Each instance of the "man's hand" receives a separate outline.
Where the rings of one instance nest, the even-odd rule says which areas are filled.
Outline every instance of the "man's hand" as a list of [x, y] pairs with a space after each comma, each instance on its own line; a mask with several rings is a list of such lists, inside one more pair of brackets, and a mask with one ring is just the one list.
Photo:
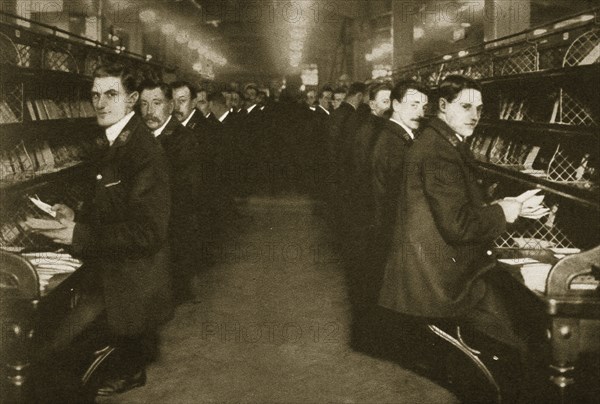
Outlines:
[[76, 224], [74, 221], [66, 220], [61, 220], [61, 222], [65, 227], [59, 229], [39, 230], [34, 230], [35, 233], [40, 234], [52, 240], [53, 242], [66, 245], [71, 245], [73, 241], [74, 228]]
[[498, 200], [496, 203], [501, 206], [507, 223], [514, 223], [517, 218], [521, 212], [522, 202], [515, 199], [508, 199], [504, 198], [506, 199]]
[[58, 220], [62, 222], [62, 220], [73, 221], [74, 221], [75, 215], [74, 210], [69, 207], [63, 204], [54, 204], [56, 205], [52, 206], [52, 210], [56, 212], [57, 213], [56, 218]]

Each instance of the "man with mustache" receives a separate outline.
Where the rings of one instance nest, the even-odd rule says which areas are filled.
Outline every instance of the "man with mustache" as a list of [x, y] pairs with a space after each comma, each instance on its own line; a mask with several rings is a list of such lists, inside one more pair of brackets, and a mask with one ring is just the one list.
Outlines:
[[[414, 81], [401, 81], [390, 90], [388, 86], [377, 86], [372, 89], [371, 113], [364, 124], [353, 139], [353, 160], [354, 180], [360, 182], [354, 188], [353, 199], [361, 203], [352, 216], [356, 234], [351, 238], [361, 240], [352, 250], [358, 256], [350, 261], [356, 265], [350, 271], [351, 286], [350, 291], [353, 296], [353, 317], [352, 340], [354, 349], [370, 351], [381, 349], [384, 344], [377, 339], [383, 335], [377, 324], [377, 299], [382, 279], [385, 260], [390, 248], [391, 237], [395, 228], [395, 219], [405, 152], [413, 143], [415, 136], [414, 132], [419, 126], [428, 101], [427, 90], [423, 85]], [[393, 114], [389, 120], [381, 117], [390, 105]], [[358, 193], [370, 193], [364, 196]]]
[[140, 85], [140, 109], [142, 118], [144, 122], [165, 149], [170, 165], [172, 211], [170, 220], [169, 233], [171, 247], [172, 269], [174, 296], [176, 302], [180, 303], [193, 299], [192, 281], [197, 261], [197, 230], [198, 220], [197, 216], [200, 175], [198, 152], [198, 143], [193, 131], [183, 126], [172, 115], [174, 107], [172, 87], [165, 83], [146, 80]]
[[[481, 87], [477, 82], [465, 76], [450, 75], [441, 82], [438, 91], [439, 96], [437, 117], [431, 119], [406, 154], [392, 251], [388, 256], [379, 302], [383, 306], [424, 323], [459, 324], [467, 343], [474, 343], [474, 349], [484, 351], [491, 346], [487, 354], [496, 356], [493, 369], [504, 369], [509, 377], [506, 386], [515, 391], [523, 380], [519, 357], [523, 359], [527, 349], [524, 331], [543, 342], [543, 327], [534, 330], [533, 321], [526, 320], [526, 305], [519, 301], [517, 291], [507, 294], [507, 290], [501, 288], [490, 248], [493, 241], [506, 229], [507, 225], [526, 213], [522, 203], [513, 197], [491, 202], [485, 199], [485, 191], [476, 180], [478, 173], [466, 139], [472, 135], [479, 121], [483, 104]], [[504, 395], [503, 402], [517, 402]], [[449, 326], [449, 333], [456, 329]]]

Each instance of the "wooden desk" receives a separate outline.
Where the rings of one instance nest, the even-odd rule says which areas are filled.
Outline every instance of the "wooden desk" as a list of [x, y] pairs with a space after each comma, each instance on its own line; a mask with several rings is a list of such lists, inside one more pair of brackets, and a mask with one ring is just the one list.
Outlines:
[[38, 343], [43, 340], [48, 329], [58, 322], [76, 304], [78, 273], [82, 268], [68, 274], [60, 273], [52, 277], [45, 288], [40, 287], [39, 276], [32, 265], [18, 256], [8, 257], [4, 254], [0, 271], [4, 278], [14, 280], [14, 283], [3, 282], [0, 294], [2, 329], [0, 371], [2, 378], [0, 382], [0, 402], [31, 402], [35, 399], [33, 381], [31, 379], [34, 357], [39, 349]]
[[[552, 350], [552, 355], [550, 368], [551, 372], [550, 380], [558, 387], [562, 402], [568, 402], [576, 379], [576, 365], [584, 354], [598, 355], [600, 351], [600, 288], [584, 290], [585, 283], [579, 283], [590, 279], [587, 274], [593, 267], [597, 268], [600, 263], [600, 246], [588, 251], [557, 259], [551, 250], [524, 250], [500, 249], [496, 250], [497, 258], [531, 258], [543, 263], [551, 264], [552, 268], [547, 276], [545, 292], [531, 291], [544, 305], [548, 320], [548, 337]], [[520, 270], [523, 265], [510, 265], [499, 263], [501, 269], [509, 272], [521, 285], [525, 286]], [[581, 386], [579, 387], [599, 389], [597, 378], [594, 386]]]

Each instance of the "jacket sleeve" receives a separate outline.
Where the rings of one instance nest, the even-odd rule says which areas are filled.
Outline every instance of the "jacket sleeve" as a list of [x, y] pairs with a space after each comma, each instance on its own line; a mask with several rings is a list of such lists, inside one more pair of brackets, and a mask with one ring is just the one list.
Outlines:
[[474, 204], [469, 193], [469, 184], [462, 167], [457, 157], [435, 150], [423, 160], [421, 171], [421, 178], [425, 195], [436, 224], [442, 236], [447, 243], [455, 245], [486, 242], [492, 240], [501, 234], [506, 229], [506, 222], [502, 208], [498, 205], [479, 205]]
[[385, 151], [385, 145], [382, 145], [383, 136], [381, 140], [376, 142], [372, 154], [371, 167], [372, 173], [371, 177], [374, 202], [374, 210], [375, 222], [378, 227], [383, 226], [383, 213], [385, 208], [384, 201], [387, 186], [386, 179], [387, 173], [389, 169], [387, 158]]
[[78, 222], [75, 227], [74, 232], [72, 249], [74, 254], [84, 258], [121, 257], [133, 258], [152, 254], [158, 251], [166, 242], [170, 210], [170, 195], [166, 161], [163, 154], [146, 155], [131, 179], [131, 188], [127, 192], [127, 197], [122, 202], [126, 205], [121, 207], [124, 213], [123, 219], [108, 223], [89, 222], [85, 223]]

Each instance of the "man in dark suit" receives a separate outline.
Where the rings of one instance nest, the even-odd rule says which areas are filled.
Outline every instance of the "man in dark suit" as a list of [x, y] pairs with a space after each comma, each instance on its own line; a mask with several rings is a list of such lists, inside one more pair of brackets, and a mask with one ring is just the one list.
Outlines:
[[415, 132], [418, 128], [425, 114], [425, 109], [428, 103], [427, 88], [413, 80], [396, 83], [390, 95], [392, 107], [392, 114], [389, 120], [385, 121], [381, 130], [374, 140], [370, 154], [371, 168], [371, 178], [374, 201], [374, 220], [378, 233], [387, 235], [381, 240], [390, 241], [388, 236], [393, 228], [400, 189], [401, 177], [405, 153], [415, 139]]
[[[426, 88], [413, 81], [404, 81], [399, 83], [390, 91], [388, 87], [373, 87], [372, 113], [354, 138], [359, 144], [354, 146], [353, 164], [355, 184], [353, 201], [357, 201], [360, 205], [354, 207], [355, 212], [352, 216], [352, 237], [356, 244], [351, 250], [354, 255], [349, 262], [356, 263], [350, 270], [350, 293], [353, 306], [353, 341], [355, 348], [371, 350], [380, 349], [383, 345], [377, 338], [383, 335], [375, 324], [379, 313], [376, 304], [383, 274], [384, 261], [389, 248], [391, 233], [394, 228], [395, 215], [400, 181], [405, 152], [412, 143], [414, 138], [412, 131], [417, 129], [427, 104]], [[391, 99], [392, 115], [388, 120], [378, 117], [375, 113], [383, 114]]]
[[489, 270], [495, 265], [489, 249], [492, 241], [523, 213], [522, 203], [515, 199], [503, 199], [490, 203], [483, 198], [485, 194], [477, 182], [476, 167], [465, 140], [472, 135], [481, 115], [482, 101], [481, 88], [477, 82], [464, 76], [450, 75], [440, 85], [437, 117], [429, 122], [407, 154], [403, 172], [402, 186], [392, 250], [388, 258], [379, 303], [386, 308], [427, 321], [445, 319], [464, 325], [502, 345], [522, 353], [527, 352], [526, 343], [516, 318], [510, 315], [510, 296], [504, 295], [493, 280], [494, 272]]
[[54, 343], [55, 349], [61, 349], [104, 311], [106, 328], [121, 363], [98, 390], [98, 395], [109, 395], [126, 391], [145, 383], [145, 365], [156, 355], [157, 327], [172, 315], [168, 248], [167, 239], [170, 210], [170, 196], [167, 159], [160, 145], [133, 110], [139, 96], [134, 72], [120, 64], [99, 67], [95, 72], [92, 93], [92, 102], [97, 115], [98, 124], [106, 130], [106, 137], [110, 146], [103, 157], [97, 162], [95, 174], [95, 194], [77, 214], [65, 205], [53, 206], [64, 228], [39, 232], [54, 241], [69, 246], [73, 255], [82, 259], [88, 270], [82, 274], [82, 300], [59, 327]]
[[[355, 135], [359, 121], [357, 114], [357, 109], [363, 101], [364, 95], [366, 92], [366, 86], [364, 83], [356, 82], [351, 84], [346, 98], [337, 109], [331, 112], [328, 141], [328, 159], [335, 166], [336, 172], [333, 178], [333, 182], [329, 188], [329, 202], [334, 214], [334, 220], [338, 225], [343, 224], [347, 216], [347, 211], [344, 207], [347, 196], [347, 191], [348, 173], [346, 168], [347, 158], [346, 160], [345, 146], [347, 142], [347, 138]], [[343, 226], [338, 228], [344, 233]]]
[[174, 107], [173, 116], [184, 126], [201, 133], [207, 129], [210, 123], [206, 118], [201, 111], [196, 108], [198, 95], [198, 91], [194, 85], [186, 81], [176, 81], [170, 84], [173, 91]]
[[201, 188], [201, 174], [198, 156], [198, 142], [192, 130], [183, 126], [172, 116], [173, 108], [173, 95], [171, 87], [165, 83], [146, 80], [140, 86], [140, 112], [144, 122], [160, 142], [165, 150], [170, 163], [171, 193], [172, 209], [169, 235], [171, 248], [173, 288], [175, 301], [181, 303], [193, 299], [194, 295], [192, 284], [193, 278], [198, 263], [197, 248], [197, 230], [198, 222], [197, 213]]

